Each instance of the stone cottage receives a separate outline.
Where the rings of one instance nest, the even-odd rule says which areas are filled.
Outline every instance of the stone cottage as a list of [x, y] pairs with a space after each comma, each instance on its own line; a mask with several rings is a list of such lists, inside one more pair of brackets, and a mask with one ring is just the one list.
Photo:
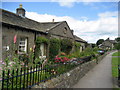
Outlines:
[[81, 47], [80, 45], [80, 52], [81, 52], [86, 48], [87, 42], [79, 37], [75, 35], [74, 34], [75, 41], [79, 43], [80, 43]]
[[[17, 49], [16, 53], [21, 54], [28, 54], [30, 52], [30, 48], [33, 48], [35, 44], [36, 38], [39, 36], [46, 37], [48, 39], [52, 38], [52, 37], [60, 39], [67, 38], [73, 41], [75, 41], [75, 39], [73, 33], [73, 32], [68, 25], [66, 21], [58, 22], [54, 22], [54, 20], [51, 22], [47, 22], [41, 23], [30, 19], [26, 17], [25, 16], [25, 9], [24, 9], [21, 4], [16, 10], [16, 14], [2, 9], [1, 8], [2, 12], [2, 20], [0, 22], [2, 22], [2, 56], [4, 60], [9, 54], [9, 57], [12, 57], [12, 53], [15, 48]], [[49, 56], [49, 55], [50, 54], [45, 52], [49, 52], [48, 46], [43, 43], [42, 43], [40, 47], [42, 54], [45, 58]], [[85, 42], [85, 43], [87, 42], [83, 41], [81, 42]], [[84, 44], [83, 47], [84, 49]], [[77, 41], [79, 41], [78, 39]]]
[[103, 43], [99, 45], [99, 48], [104, 49], [108, 49], [106, 50], [113, 49], [115, 44], [116, 43], [118, 43], [114, 40], [110, 40], [108, 37]]

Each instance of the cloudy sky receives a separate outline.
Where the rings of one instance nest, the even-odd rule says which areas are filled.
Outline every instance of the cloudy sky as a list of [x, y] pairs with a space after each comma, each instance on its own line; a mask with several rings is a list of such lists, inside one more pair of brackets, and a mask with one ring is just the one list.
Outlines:
[[[107, 39], [108, 37], [111, 39], [113, 39], [117, 37], [118, 35], [118, 0], [114, 0], [114, 2], [111, 1], [113, 0], [107, 0], [109, 1], [104, 0], [104, 2], [100, 2], [100, 0], [93, 0], [97, 2], [93, 2], [92, 0], [80, 0], [82, 1], [72, 0], [67, 1], [65, 0], [50, 0], [46, 2], [41, 1], [37, 2], [37, 0], [30, 2], [24, 0], [24, 2], [13, 2], [16, 0], [11, 0], [11, 2], [8, 2], [7, 0], [3, 0], [5, 1], [2, 1], [2, 9], [8, 10], [15, 13], [16, 8], [20, 7], [19, 6], [19, 4], [23, 4], [23, 7], [26, 11], [26, 17], [30, 18], [39, 22], [51, 22], [53, 18], [54, 20], [55, 18], [55, 22], [62, 21], [67, 21], [67, 22], [70, 27], [70, 28], [74, 30], [74, 34], [80, 37], [90, 43], [97, 43], [95, 42], [99, 39]], [[65, 1], [67, 2], [64, 2]]]

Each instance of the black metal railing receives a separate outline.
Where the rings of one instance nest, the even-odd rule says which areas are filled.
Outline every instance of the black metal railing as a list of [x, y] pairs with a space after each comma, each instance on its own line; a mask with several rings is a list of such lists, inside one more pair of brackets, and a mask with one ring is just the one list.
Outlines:
[[19, 88], [21, 89], [30, 88], [35, 85], [40, 84], [38, 83], [46, 81], [61, 74], [63, 74], [63, 73], [68, 71], [81, 64], [87, 62], [91, 60], [91, 55], [90, 57], [86, 57], [81, 59], [79, 58], [73, 61], [74, 62], [69, 62], [65, 63], [57, 64], [51, 66], [47, 65], [43, 67], [42, 65], [35, 65], [31, 67], [28, 67], [24, 66], [23, 68], [10, 70], [3, 70], [2, 73], [2, 89], [7, 89], [11, 88], [9, 89], [17, 88], [15, 89]]

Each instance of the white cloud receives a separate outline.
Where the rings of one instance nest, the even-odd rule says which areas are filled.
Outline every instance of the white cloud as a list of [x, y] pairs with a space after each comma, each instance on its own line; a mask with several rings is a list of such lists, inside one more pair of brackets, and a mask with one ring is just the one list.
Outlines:
[[[86, 5], [88, 5], [94, 2], [119, 2], [119, 0], [49, 0], [52, 2], [58, 2], [60, 6], [69, 7], [73, 7], [75, 2], [82, 2]], [[96, 7], [95, 7], [93, 8], [98, 8]]]
[[117, 11], [113, 12], [112, 13], [110, 12], [100, 13], [98, 16], [103, 18], [108, 17], [113, 17], [118, 15], [118, 12]]
[[117, 16], [118, 16], [117, 12], [107, 12], [98, 14], [99, 18], [97, 20], [93, 20], [89, 21], [88, 22], [87, 17], [80, 17], [85, 19], [83, 20], [77, 20], [72, 17], [66, 16], [59, 17], [59, 16], [44, 14], [39, 14], [35, 12], [26, 12], [26, 16], [31, 19], [35, 20], [39, 22], [51, 22], [53, 18], [54, 20], [55, 18], [55, 22], [60, 21], [67, 21], [67, 22], [70, 27], [70, 28], [74, 30], [74, 34], [78, 36], [91, 43], [91, 42], [95, 43], [97, 40], [101, 38], [101, 39], [105, 39], [109, 37], [111, 38], [109, 39], [115, 39], [113, 38], [117, 37], [118, 33], [117, 35], [118, 31], [118, 21]]

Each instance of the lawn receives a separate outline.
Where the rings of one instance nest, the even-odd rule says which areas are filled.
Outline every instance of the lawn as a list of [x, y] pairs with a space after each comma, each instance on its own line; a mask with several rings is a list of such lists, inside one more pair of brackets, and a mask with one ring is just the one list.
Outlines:
[[117, 52], [112, 55], [113, 56], [120, 56], [120, 51]]
[[115, 53], [111, 56], [113, 56], [112, 59], [112, 76], [114, 77], [118, 77], [118, 63], [120, 66], [120, 62], [117, 60], [120, 60], [120, 57], [113, 57], [116, 56], [120, 56], [120, 51]]

